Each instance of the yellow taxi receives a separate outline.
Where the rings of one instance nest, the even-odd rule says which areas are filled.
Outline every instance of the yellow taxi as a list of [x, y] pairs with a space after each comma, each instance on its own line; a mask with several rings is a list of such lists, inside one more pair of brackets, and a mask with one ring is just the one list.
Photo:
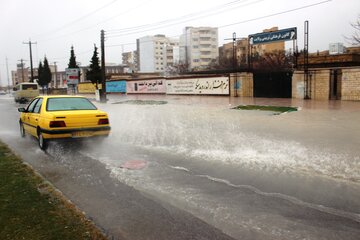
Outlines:
[[108, 136], [110, 132], [110, 127], [108, 115], [106, 112], [97, 109], [97, 107], [89, 100], [85, 97], [79, 96], [69, 96], [56, 95], [52, 96], [38, 96], [31, 101], [26, 108], [18, 108], [18, 111], [21, 113], [19, 121], [20, 127], [20, 133], [23, 138], [26, 134], [30, 134], [38, 139], [39, 146], [42, 150], [46, 150], [49, 140], [60, 139], [73, 139], [99, 137], [103, 136]]

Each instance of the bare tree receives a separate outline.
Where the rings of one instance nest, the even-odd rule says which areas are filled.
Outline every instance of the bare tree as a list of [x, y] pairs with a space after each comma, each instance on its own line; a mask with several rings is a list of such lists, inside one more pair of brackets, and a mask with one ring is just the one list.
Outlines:
[[180, 74], [188, 72], [189, 64], [181, 62], [177, 63], [179, 64], [175, 64], [173, 65], [168, 67], [167, 69], [167, 73], [168, 73], [172, 75]]
[[349, 24], [355, 29], [355, 31], [351, 37], [346, 37], [347, 40], [353, 45], [360, 45], [360, 15], [359, 13], [357, 20], [354, 22]]
[[255, 56], [252, 61], [253, 63], [253, 68], [259, 70], [287, 70], [291, 69], [292, 63], [292, 58], [293, 58], [291, 54], [287, 52], [278, 50], [279, 51], [276, 51], [268, 52], [262, 55]]

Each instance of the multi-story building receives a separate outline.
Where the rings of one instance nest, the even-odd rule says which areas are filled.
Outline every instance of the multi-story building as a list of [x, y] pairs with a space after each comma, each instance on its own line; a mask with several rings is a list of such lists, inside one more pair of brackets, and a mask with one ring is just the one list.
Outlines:
[[180, 62], [186, 64], [189, 70], [199, 70], [206, 69], [212, 63], [218, 61], [219, 54], [218, 49], [218, 29], [210, 27], [186, 27], [180, 39]]
[[[234, 61], [237, 68], [238, 67], [244, 67], [248, 63], [249, 45], [248, 38], [242, 38], [236, 41], [235, 45], [236, 57], [236, 61], [233, 60], [234, 56], [233, 55], [234, 47], [233, 42], [227, 43], [220, 47], [219, 48], [219, 62], [221, 66], [229, 67], [234, 66]], [[251, 45], [251, 52], [253, 56], [256, 55], [262, 56], [266, 53], [281, 51], [285, 51], [285, 44], [282, 40], [282, 42], [276, 42], [264, 44]], [[263, 30], [263, 32], [268, 32], [277, 31], [279, 27], [275, 27]]]
[[[14, 86], [18, 83], [27, 82], [29, 82], [31, 78], [31, 70], [29, 67], [25, 67], [25, 64], [23, 63], [19, 63], [18, 65], [17, 63], [17, 68], [15, 71], [11, 71], [12, 83], [13, 87]], [[38, 74], [38, 70], [37, 68], [33, 68], [33, 75], [35, 79]]]
[[164, 35], [156, 35], [154, 36], [148, 36], [137, 39], [137, 50], [138, 58], [137, 56], [138, 64], [138, 68], [139, 72], [149, 73], [150, 72], [165, 72], [169, 66], [173, 65], [178, 59], [173, 58], [179, 55], [173, 52], [179, 44], [177, 40], [169, 38]]
[[[233, 42], [227, 43], [220, 47], [219, 48], [219, 63], [221, 66], [234, 67], [242, 67], [246, 65], [248, 61], [247, 56], [248, 58], [248, 46], [249, 46], [248, 42], [248, 38], [243, 38], [236, 41], [234, 46]], [[235, 60], [234, 57], [234, 51], [236, 52], [235, 56]]]
[[129, 68], [130, 72], [136, 72], [138, 71], [137, 60], [137, 51], [133, 51], [131, 52], [126, 52], [122, 53], [122, 64], [127, 66]]

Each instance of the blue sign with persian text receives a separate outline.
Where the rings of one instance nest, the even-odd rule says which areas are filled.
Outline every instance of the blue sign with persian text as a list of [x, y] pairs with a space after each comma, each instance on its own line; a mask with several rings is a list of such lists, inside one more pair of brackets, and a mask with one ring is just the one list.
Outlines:
[[249, 38], [250, 44], [256, 45], [254, 44], [262, 44], [274, 42], [279, 41], [283, 41], [296, 40], [297, 38], [297, 31], [296, 27], [294, 28], [282, 29], [282, 30], [271, 32], [267, 32], [250, 35], [249, 34]]
[[106, 82], [106, 92], [112, 93], [110, 92], [117, 93], [126, 93], [126, 81], [124, 80], [120, 81], [112, 81]]

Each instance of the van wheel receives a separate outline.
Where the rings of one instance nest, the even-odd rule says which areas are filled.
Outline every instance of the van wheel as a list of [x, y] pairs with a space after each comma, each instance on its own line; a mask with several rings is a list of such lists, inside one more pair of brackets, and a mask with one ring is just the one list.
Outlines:
[[26, 135], [24, 127], [22, 122], [20, 120], [19, 126], [20, 124], [20, 134], [23, 139]]
[[44, 138], [42, 133], [40, 131], [38, 134], [38, 143], [41, 150], [46, 151], [48, 144], [47, 140]]

